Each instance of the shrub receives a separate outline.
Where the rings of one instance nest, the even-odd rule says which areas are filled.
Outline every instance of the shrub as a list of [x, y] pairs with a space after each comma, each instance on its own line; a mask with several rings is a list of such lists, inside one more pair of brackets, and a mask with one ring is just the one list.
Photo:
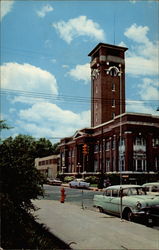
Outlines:
[[89, 176], [84, 179], [91, 184], [97, 184], [98, 182], [98, 177], [94, 176]]
[[72, 176], [68, 176], [64, 177], [64, 182], [68, 183], [69, 182], [73, 180], [75, 178]]

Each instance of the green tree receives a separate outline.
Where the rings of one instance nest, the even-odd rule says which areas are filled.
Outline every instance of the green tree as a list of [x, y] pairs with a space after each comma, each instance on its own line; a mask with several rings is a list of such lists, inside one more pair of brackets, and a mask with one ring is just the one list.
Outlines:
[[[27, 136], [23, 135], [19, 135], [13, 139], [12, 137], [7, 138], [0, 146], [1, 180], [1, 215], [2, 221], [1, 225], [2, 229], [2, 247], [7, 248], [17, 248], [23, 247], [23, 234], [20, 238], [20, 234], [25, 227], [24, 222], [27, 214], [31, 215], [31, 211], [35, 209], [32, 203], [32, 200], [38, 198], [38, 196], [43, 195], [43, 178], [38, 171], [34, 166], [34, 160], [36, 145], [34, 138]], [[18, 236], [18, 235], [21, 242], [15, 242], [15, 240]]]
[[0, 120], [0, 130], [5, 129], [11, 129], [13, 127], [9, 127], [6, 122], [5, 120]]
[[44, 138], [40, 138], [39, 140], [34, 141], [34, 146], [36, 150], [34, 151], [35, 155], [35, 159], [37, 157], [43, 157], [48, 156], [54, 154], [54, 148], [51, 142], [48, 140]]
[[54, 154], [59, 154], [60, 153], [59, 144], [61, 143], [57, 143], [53, 144], [53, 150]]

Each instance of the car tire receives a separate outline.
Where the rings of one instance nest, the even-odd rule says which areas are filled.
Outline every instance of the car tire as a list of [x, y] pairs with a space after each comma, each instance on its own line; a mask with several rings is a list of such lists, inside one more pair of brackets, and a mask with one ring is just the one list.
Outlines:
[[98, 207], [100, 213], [103, 213], [104, 211], [102, 207]]
[[131, 210], [129, 209], [128, 209], [124, 212], [123, 217], [123, 218], [127, 220], [128, 221], [132, 221], [132, 216], [133, 214]]

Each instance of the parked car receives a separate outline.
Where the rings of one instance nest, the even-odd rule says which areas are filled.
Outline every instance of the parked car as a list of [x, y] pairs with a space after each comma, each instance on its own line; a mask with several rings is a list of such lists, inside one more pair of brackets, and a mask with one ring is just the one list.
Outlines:
[[61, 182], [60, 180], [55, 178], [56, 179], [48, 178], [47, 179], [47, 184], [60, 186], [62, 184], [62, 180]]
[[[136, 185], [114, 185], [116, 186], [111, 186], [104, 189], [104, 193], [101, 195], [94, 195], [94, 197], [93, 202], [95, 207], [99, 208], [100, 213], [101, 212], [107, 212], [119, 216], [122, 210], [122, 218], [126, 219], [130, 221], [134, 219], [136, 217], [140, 217], [145, 220], [146, 224], [151, 223], [153, 223], [156, 213], [158, 210], [157, 214], [159, 214], [159, 197], [155, 196], [147, 195], [145, 191], [143, 190], [142, 186]], [[122, 207], [121, 204], [121, 199], [122, 201]], [[155, 211], [155, 213], [152, 212]]]
[[159, 195], [159, 182], [153, 182], [151, 183], [146, 183], [142, 185], [142, 186], [146, 192], [147, 194], [152, 195]]
[[69, 185], [72, 189], [72, 187], [79, 188], [89, 188], [90, 184], [90, 183], [87, 182], [83, 179], [74, 179], [73, 181], [69, 182]]

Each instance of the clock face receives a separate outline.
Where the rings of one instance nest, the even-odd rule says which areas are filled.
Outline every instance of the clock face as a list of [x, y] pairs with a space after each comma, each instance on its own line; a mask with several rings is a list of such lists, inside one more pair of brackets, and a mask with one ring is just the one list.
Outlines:
[[120, 71], [119, 70], [116, 66], [112, 66], [110, 67], [105, 71], [107, 71], [107, 75], [108, 74], [115, 77], [115, 76], [119, 76]]

